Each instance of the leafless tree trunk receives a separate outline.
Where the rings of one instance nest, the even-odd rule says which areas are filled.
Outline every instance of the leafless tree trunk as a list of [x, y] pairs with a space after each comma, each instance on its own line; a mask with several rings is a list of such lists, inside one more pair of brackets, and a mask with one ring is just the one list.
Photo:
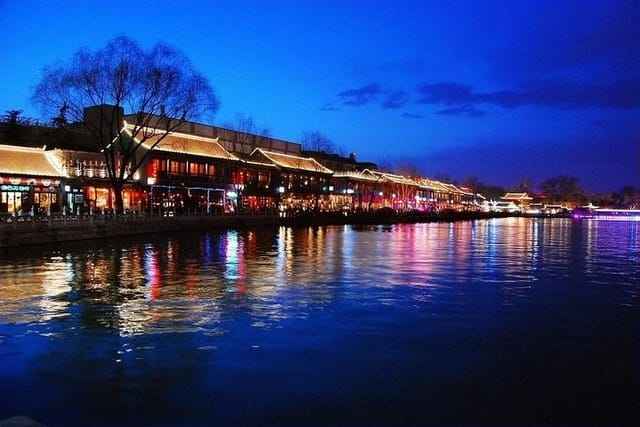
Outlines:
[[[81, 126], [92, 136], [96, 144], [96, 151], [103, 152], [112, 186], [116, 194], [116, 212], [123, 213], [122, 189], [144, 163], [152, 150], [171, 132], [177, 129], [185, 122], [194, 120], [209, 112], [214, 113], [218, 108], [218, 99], [205, 77], [194, 69], [191, 63], [180, 51], [163, 44], [158, 44], [148, 50], [144, 50], [133, 40], [123, 36], [111, 41], [104, 47], [95, 51], [81, 49], [66, 63], [45, 69], [42, 79], [35, 89], [31, 100], [40, 105], [45, 113], [58, 112], [63, 106], [69, 121]], [[123, 131], [123, 113], [137, 115], [130, 129]], [[85, 111], [91, 111], [92, 120], [86, 120]]]

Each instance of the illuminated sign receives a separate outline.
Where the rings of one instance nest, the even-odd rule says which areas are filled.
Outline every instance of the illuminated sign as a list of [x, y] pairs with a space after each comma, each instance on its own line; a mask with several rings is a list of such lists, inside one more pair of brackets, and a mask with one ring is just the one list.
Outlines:
[[7, 185], [0, 185], [0, 191], [15, 192], [29, 192], [30, 188], [30, 186], [26, 185], [11, 185], [5, 184]]

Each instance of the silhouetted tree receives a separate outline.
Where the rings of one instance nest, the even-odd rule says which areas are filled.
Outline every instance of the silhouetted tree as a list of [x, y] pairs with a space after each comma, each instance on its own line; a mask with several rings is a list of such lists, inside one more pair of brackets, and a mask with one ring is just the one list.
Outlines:
[[474, 192], [479, 192], [479, 189], [483, 187], [483, 185], [479, 178], [474, 176], [469, 176], [462, 179], [461, 184], [462, 186], [470, 189]]
[[496, 185], [483, 185], [477, 192], [481, 194], [490, 200], [498, 200], [505, 195], [506, 191], [504, 187]]
[[640, 192], [633, 187], [628, 185], [621, 188], [620, 193], [620, 204], [622, 208], [637, 209], [640, 205]]
[[[207, 113], [214, 113], [218, 108], [218, 99], [205, 77], [194, 69], [190, 61], [179, 51], [164, 44], [157, 44], [148, 50], [143, 49], [134, 41], [124, 36], [120, 36], [111, 41], [104, 47], [94, 51], [80, 49], [66, 64], [53, 66], [44, 70], [42, 79], [33, 92], [32, 100], [43, 108], [44, 112], [58, 111], [66, 106], [65, 117], [84, 126], [94, 139], [98, 149], [103, 152], [108, 172], [115, 195], [115, 207], [117, 212], [123, 212], [122, 188], [125, 182], [133, 177], [154, 147], [158, 145], [168, 133], [180, 127], [184, 122], [194, 120]], [[122, 131], [123, 124], [121, 114], [121, 112], [138, 114], [129, 135]], [[97, 107], [98, 120], [84, 120], [84, 109], [91, 106]], [[141, 148], [148, 140], [151, 150]]]
[[397, 174], [410, 178], [416, 178], [421, 176], [420, 170], [417, 165], [407, 162], [400, 162], [395, 169]]
[[271, 132], [269, 128], [265, 126], [258, 126], [254, 119], [251, 115], [247, 116], [241, 113], [237, 113], [234, 118], [234, 121], [225, 123], [224, 126], [230, 129], [249, 134], [258, 135], [267, 137], [270, 136]]
[[22, 110], [7, 110], [6, 113], [4, 120], [7, 124], [16, 126], [20, 121], [20, 115], [22, 114]]
[[444, 183], [448, 183], [452, 184], [457, 185], [457, 181], [450, 177], [450, 175], [442, 173], [437, 173], [439, 174], [435, 175], [433, 179], [440, 182]]
[[18, 137], [19, 127], [22, 121], [20, 117], [22, 110], [7, 110], [5, 115], [3, 116], [2, 121], [7, 124], [4, 127], [5, 138], [9, 140], [13, 140]]
[[245, 146], [249, 146], [252, 151], [257, 145], [256, 136], [269, 137], [271, 132], [268, 127], [262, 127], [258, 126], [252, 116], [246, 116], [238, 112], [235, 116], [234, 121], [224, 123], [223, 127], [236, 131], [235, 136], [235, 142]]
[[63, 104], [60, 108], [58, 116], [54, 117], [51, 122], [51, 125], [56, 128], [62, 128], [68, 125], [69, 123], [67, 117], [68, 112], [69, 108], [67, 104], [63, 102]]
[[514, 185], [513, 190], [516, 192], [527, 193], [531, 193], [533, 189], [533, 184], [531, 179], [527, 178], [524, 178], [518, 182]]
[[600, 193], [592, 198], [592, 203], [597, 206], [601, 207], [605, 207], [609, 208], [617, 205], [617, 199], [618, 199], [617, 195], [612, 192], [608, 192], [604, 193]]
[[318, 131], [305, 131], [301, 138], [301, 142], [303, 150], [308, 151], [313, 151], [338, 154], [342, 156], [345, 156], [344, 148], [335, 144], [332, 140]]
[[389, 156], [388, 155], [384, 155], [378, 159], [377, 158], [377, 162], [378, 170], [382, 171], [391, 172], [393, 168], [393, 163]]
[[540, 187], [551, 203], [567, 202], [576, 203], [581, 203], [585, 201], [585, 194], [579, 183], [579, 179], [571, 176], [560, 175], [558, 176], [549, 178], [542, 182]]

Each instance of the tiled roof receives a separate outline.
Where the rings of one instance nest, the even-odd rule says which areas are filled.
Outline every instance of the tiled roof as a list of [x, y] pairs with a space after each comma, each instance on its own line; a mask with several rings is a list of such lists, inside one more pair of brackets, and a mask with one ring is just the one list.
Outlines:
[[51, 177], [64, 177], [68, 176], [62, 171], [62, 166], [58, 161], [53, 152], [34, 148], [0, 145], [0, 174], [6, 174], [32, 176]]
[[257, 153], [261, 154], [278, 166], [290, 169], [297, 169], [328, 174], [332, 174], [333, 171], [325, 167], [312, 158], [307, 158], [285, 154], [271, 152], [256, 148], [252, 154]]
[[52, 151], [51, 156], [55, 157], [55, 161], [63, 167], [65, 163], [69, 161], [80, 160], [87, 162], [94, 162], [98, 164], [104, 162], [104, 154], [102, 153], [91, 152], [71, 150], [65, 149], [56, 149]]
[[463, 188], [458, 187], [453, 184], [445, 183], [428, 179], [423, 179], [419, 181], [420, 187], [426, 189], [438, 191], [442, 191], [447, 192], [453, 194], [472, 195], [474, 194]]
[[414, 181], [401, 175], [392, 174], [388, 173], [383, 173], [382, 176], [389, 181], [396, 184], [409, 185], [410, 185], [414, 186], [418, 184]]
[[444, 184], [438, 181], [435, 181], [427, 179], [422, 179], [419, 183], [420, 187], [423, 188], [431, 190], [442, 191], [448, 191], [448, 190]]
[[236, 154], [240, 160], [242, 164], [247, 165], [258, 167], [277, 168], [277, 166], [272, 162], [265, 158], [252, 157], [251, 154], [241, 153]]
[[533, 198], [529, 196], [526, 192], [524, 193], [515, 193], [507, 192], [504, 197], [500, 197], [505, 200], [532, 200]]
[[357, 181], [378, 182], [381, 178], [377, 176], [367, 169], [363, 171], [346, 171], [334, 172], [333, 177], [336, 178], [345, 178]]
[[[209, 138], [179, 133], [171, 132], [162, 138], [165, 133], [159, 133], [146, 139], [142, 144], [144, 148], [156, 151], [177, 153], [230, 160], [238, 160], [238, 157], [225, 150], [218, 142], [218, 138]], [[127, 133], [131, 136], [131, 124], [126, 129]], [[153, 146], [162, 137], [160, 142]]]
[[242, 164], [252, 165], [257, 167], [261, 167], [276, 168], [276, 165], [272, 163], [268, 163], [252, 160], [242, 160]]
[[442, 184], [452, 193], [464, 194], [466, 193], [459, 188], [452, 184], [445, 183], [447, 184]]

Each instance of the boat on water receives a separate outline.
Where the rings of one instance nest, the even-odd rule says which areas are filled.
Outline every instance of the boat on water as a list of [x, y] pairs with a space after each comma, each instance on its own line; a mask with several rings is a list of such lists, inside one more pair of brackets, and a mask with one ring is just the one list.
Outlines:
[[581, 209], [574, 209], [571, 216], [576, 219], [610, 220], [617, 221], [640, 221], [640, 210], [628, 209], [602, 209], [598, 208], [592, 209]]

